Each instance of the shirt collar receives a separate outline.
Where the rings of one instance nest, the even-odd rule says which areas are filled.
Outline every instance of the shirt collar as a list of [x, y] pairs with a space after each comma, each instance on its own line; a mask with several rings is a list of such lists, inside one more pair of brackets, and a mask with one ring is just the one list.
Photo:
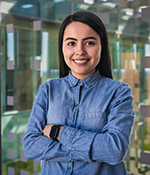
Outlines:
[[90, 87], [98, 81], [101, 77], [101, 75], [99, 71], [97, 70], [95, 73], [85, 78], [80, 80], [80, 79], [75, 78], [71, 73], [71, 71], [69, 71], [69, 75], [67, 77], [69, 82], [72, 87], [75, 87], [78, 83], [80, 81], [82, 82], [79, 84], [83, 84], [89, 88]]

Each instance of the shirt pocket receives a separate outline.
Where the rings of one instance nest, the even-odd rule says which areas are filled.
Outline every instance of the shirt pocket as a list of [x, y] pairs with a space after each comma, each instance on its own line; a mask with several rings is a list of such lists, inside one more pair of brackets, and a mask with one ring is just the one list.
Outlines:
[[106, 112], [102, 112], [104, 113], [83, 113], [82, 116], [81, 125], [81, 129], [86, 130], [97, 132], [101, 132], [103, 127], [106, 125], [107, 121]]

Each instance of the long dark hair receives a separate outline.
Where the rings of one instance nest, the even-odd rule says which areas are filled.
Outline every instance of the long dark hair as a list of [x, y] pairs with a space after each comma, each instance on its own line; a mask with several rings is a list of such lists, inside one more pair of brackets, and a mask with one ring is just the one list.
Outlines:
[[70, 69], [65, 62], [63, 53], [62, 48], [63, 41], [63, 37], [66, 26], [72, 22], [78, 21], [88, 25], [89, 26], [95, 31], [96, 31], [99, 36], [100, 36], [102, 48], [101, 57], [100, 61], [97, 66], [97, 68], [101, 74], [109, 78], [113, 79], [112, 71], [111, 66], [111, 62], [109, 49], [107, 32], [105, 27], [103, 23], [100, 18], [96, 15], [90, 12], [84, 11], [78, 11], [73, 14], [67, 16], [62, 23], [59, 32], [59, 63], [60, 77], [64, 77], [64, 76], [68, 75]]

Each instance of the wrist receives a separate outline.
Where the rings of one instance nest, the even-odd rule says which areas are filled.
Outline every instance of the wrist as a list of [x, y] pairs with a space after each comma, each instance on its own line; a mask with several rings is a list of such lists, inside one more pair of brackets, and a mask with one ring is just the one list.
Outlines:
[[57, 137], [58, 142], [59, 141], [59, 137], [62, 129], [63, 129], [63, 126], [60, 126], [59, 129]]
[[53, 140], [59, 142], [59, 136], [61, 131], [63, 127], [64, 126], [58, 125], [53, 125], [51, 128], [51, 130], [49, 134], [49, 137]]

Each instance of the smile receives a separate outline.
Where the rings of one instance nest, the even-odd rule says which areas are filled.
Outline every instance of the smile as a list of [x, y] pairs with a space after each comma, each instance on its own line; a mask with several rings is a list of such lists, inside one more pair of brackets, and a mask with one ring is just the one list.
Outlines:
[[89, 60], [74, 60], [74, 62], [79, 63], [84, 63], [88, 61]]

